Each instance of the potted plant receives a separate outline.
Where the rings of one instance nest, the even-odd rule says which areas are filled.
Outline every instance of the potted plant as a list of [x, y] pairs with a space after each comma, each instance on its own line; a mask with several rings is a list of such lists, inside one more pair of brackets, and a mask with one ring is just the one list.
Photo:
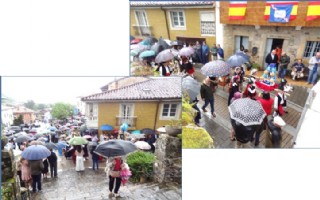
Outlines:
[[137, 151], [133, 153], [132, 153], [127, 156], [127, 163], [129, 166], [132, 173], [131, 180], [134, 182], [140, 182], [142, 183], [147, 181], [152, 177], [153, 173], [153, 165], [155, 161], [155, 157], [153, 153], [141, 151]]

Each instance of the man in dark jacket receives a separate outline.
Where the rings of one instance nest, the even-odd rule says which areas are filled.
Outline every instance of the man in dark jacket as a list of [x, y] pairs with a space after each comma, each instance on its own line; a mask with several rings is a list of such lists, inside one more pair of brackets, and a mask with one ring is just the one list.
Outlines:
[[278, 72], [278, 68], [277, 64], [279, 59], [276, 53], [276, 50], [274, 49], [270, 52], [272, 53], [270, 53], [266, 56], [265, 61], [266, 62], [268, 66], [272, 63], [276, 64], [276, 68]]
[[49, 162], [50, 168], [50, 170], [51, 178], [56, 177], [57, 177], [57, 157], [55, 153], [54, 153], [52, 149], [50, 149], [51, 153], [52, 154], [48, 157], [47, 158]]
[[286, 56], [286, 52], [282, 52], [281, 56], [279, 60], [279, 68], [278, 77], [281, 78], [285, 78], [286, 74], [287, 68], [290, 62], [290, 58], [287, 54]]
[[44, 168], [43, 161], [41, 160], [30, 160], [29, 163], [31, 172], [32, 180], [32, 184], [33, 192], [36, 192], [38, 188], [39, 193], [40, 192], [42, 188], [41, 185], [41, 177], [42, 171]]
[[236, 143], [236, 148], [252, 148], [251, 143], [251, 141], [255, 132], [257, 131], [258, 126], [254, 125], [250, 126], [245, 126], [238, 122], [233, 119], [231, 119], [231, 123], [235, 133]]
[[205, 113], [206, 112], [208, 111], [205, 109], [208, 105], [210, 103], [212, 117], [216, 117], [215, 113], [214, 112], [214, 99], [212, 85], [213, 84], [210, 78], [208, 76], [203, 82], [202, 86], [201, 84], [200, 92], [202, 100], [205, 102], [203, 106], [202, 105], [202, 109]]
[[266, 141], [266, 148], [281, 148], [282, 137], [281, 132], [282, 134], [282, 127], [286, 125], [286, 124], [283, 119], [279, 116], [277, 116], [268, 121], [268, 127], [270, 131], [271, 132], [267, 134]]

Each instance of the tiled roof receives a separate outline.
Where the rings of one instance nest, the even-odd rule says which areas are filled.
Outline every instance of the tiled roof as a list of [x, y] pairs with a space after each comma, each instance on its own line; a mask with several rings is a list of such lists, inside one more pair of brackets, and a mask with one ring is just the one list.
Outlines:
[[23, 106], [19, 106], [13, 109], [13, 113], [34, 113], [34, 111], [30, 109]]
[[177, 99], [182, 97], [181, 90], [181, 77], [154, 77], [149, 80], [128, 86], [118, 89], [111, 90], [109, 91], [91, 95], [84, 97], [81, 100], [85, 102], [95, 101], [99, 101], [99, 102], [103, 101], [126, 100], [147, 100], [170, 99]]
[[160, 6], [211, 6], [215, 5], [215, 1], [130, 1], [130, 5], [133, 6], [151, 7]]

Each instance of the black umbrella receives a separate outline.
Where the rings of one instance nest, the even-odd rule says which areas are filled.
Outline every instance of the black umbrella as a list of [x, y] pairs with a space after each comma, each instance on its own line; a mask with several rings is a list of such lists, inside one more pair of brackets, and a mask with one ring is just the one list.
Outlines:
[[149, 128], [145, 128], [141, 130], [141, 133], [146, 134], [155, 134], [155, 131]]
[[94, 152], [104, 157], [109, 157], [122, 156], [134, 151], [138, 149], [137, 148], [133, 143], [129, 141], [119, 140], [109, 140], [98, 145], [95, 150]]
[[34, 139], [32, 138], [27, 135], [20, 135], [22, 136], [18, 136], [16, 139], [17, 144], [18, 143], [21, 143], [32, 140]]
[[142, 42], [141, 40], [140, 44], [145, 45], [152, 45], [157, 42], [159, 41], [155, 38], [153, 37], [149, 37], [145, 38]]

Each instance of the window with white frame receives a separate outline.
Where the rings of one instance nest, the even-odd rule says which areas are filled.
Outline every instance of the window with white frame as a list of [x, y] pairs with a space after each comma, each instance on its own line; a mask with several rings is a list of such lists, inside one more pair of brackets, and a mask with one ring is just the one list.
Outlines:
[[88, 113], [88, 116], [89, 120], [97, 120], [98, 118], [98, 104], [96, 103], [88, 103], [87, 106], [86, 113]]
[[320, 52], [320, 41], [307, 41], [306, 46], [304, 52], [304, 57], [307, 58], [314, 56], [316, 52]]
[[180, 108], [179, 107], [179, 103], [166, 103], [162, 104], [162, 110], [160, 119], [164, 120], [169, 119], [177, 119], [179, 116], [179, 112]]
[[200, 12], [200, 23], [201, 35], [210, 36], [214, 36], [215, 34], [215, 17], [214, 12], [210, 11], [205, 11]]
[[135, 124], [134, 108], [134, 104], [127, 103], [125, 104], [120, 104], [120, 114], [118, 118], [118, 124], [121, 124], [126, 123], [132, 126], [136, 125]]
[[184, 29], [186, 27], [184, 11], [169, 11], [170, 15], [171, 28], [176, 29], [176, 28], [180, 29], [178, 28], [182, 28]]

